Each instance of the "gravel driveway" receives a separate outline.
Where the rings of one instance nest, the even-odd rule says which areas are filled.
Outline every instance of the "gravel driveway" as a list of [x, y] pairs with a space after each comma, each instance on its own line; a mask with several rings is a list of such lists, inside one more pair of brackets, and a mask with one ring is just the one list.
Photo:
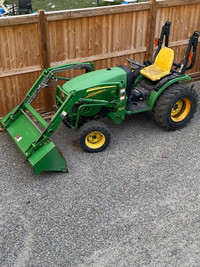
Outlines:
[[112, 140], [110, 145], [104, 152], [96, 154], [84, 153], [80, 147], [73, 141], [77, 139], [78, 133], [61, 125], [54, 135], [52, 139], [65, 155], [69, 169], [69, 173], [43, 173], [35, 177], [33, 171], [5, 132], [0, 133], [0, 261], [0, 267], [58, 266], [75, 267], [144, 267], [149, 266], [200, 267], [200, 205], [199, 197], [200, 155], [200, 106], [196, 115], [188, 126], [175, 132], [166, 132], [153, 121], [150, 113], [129, 116], [121, 125], [114, 125], [111, 121], [106, 122], [112, 133]]

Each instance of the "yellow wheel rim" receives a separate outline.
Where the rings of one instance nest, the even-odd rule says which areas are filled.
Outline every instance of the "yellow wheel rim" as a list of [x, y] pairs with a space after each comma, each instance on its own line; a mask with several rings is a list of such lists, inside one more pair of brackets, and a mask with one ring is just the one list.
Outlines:
[[181, 98], [183, 99], [178, 100], [174, 105], [171, 111], [171, 117], [172, 121], [176, 122], [180, 122], [185, 119], [188, 115], [191, 109], [191, 104], [190, 100], [186, 98]]
[[90, 133], [86, 136], [85, 141], [86, 145], [90, 148], [93, 149], [97, 149], [103, 146], [106, 140], [105, 135], [98, 131], [95, 131]]

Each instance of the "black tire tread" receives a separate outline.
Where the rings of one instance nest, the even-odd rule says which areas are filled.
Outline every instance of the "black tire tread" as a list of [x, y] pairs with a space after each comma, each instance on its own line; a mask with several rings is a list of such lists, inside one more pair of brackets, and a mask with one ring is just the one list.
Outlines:
[[[197, 111], [198, 101], [199, 98], [198, 95], [194, 89], [184, 84], [180, 84], [176, 83], [168, 87], [159, 97], [154, 107], [153, 114], [155, 121], [162, 127], [166, 130], [174, 130], [182, 128], [187, 124], [189, 123], [192, 118], [193, 118], [196, 111]], [[189, 119], [187, 119], [185, 123], [181, 125], [169, 124], [166, 118], [166, 111], [171, 103], [173, 98], [178, 97], [182, 98], [182, 94], [184, 98], [184, 96], [188, 96], [192, 97], [194, 101], [193, 110], [191, 114]]]
[[[92, 120], [86, 123], [80, 128], [79, 141], [80, 146], [87, 152], [92, 153], [100, 152], [104, 150], [109, 144], [111, 139], [111, 134], [109, 129], [103, 122], [95, 120]], [[95, 150], [88, 147], [87, 146], [85, 143], [85, 138], [91, 131], [99, 131], [103, 133], [106, 138], [106, 140], [103, 146]]]

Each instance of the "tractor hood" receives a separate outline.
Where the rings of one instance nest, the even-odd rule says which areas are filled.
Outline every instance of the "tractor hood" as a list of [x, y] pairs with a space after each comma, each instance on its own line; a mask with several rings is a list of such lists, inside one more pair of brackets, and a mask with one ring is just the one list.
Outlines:
[[63, 90], [68, 94], [72, 92], [73, 91], [78, 91], [83, 90], [97, 86], [98, 86], [105, 83], [119, 82], [123, 82], [122, 81], [126, 83], [126, 72], [122, 69], [119, 67], [112, 67], [114, 68], [110, 68], [89, 72], [72, 79], [63, 85]]

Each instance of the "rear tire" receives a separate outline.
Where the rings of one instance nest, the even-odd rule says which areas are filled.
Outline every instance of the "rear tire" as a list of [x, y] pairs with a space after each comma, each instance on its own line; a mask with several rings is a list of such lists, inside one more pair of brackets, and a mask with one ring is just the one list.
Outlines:
[[80, 130], [79, 141], [81, 147], [87, 152], [91, 153], [100, 152], [102, 151], [109, 145], [111, 137], [110, 131], [108, 127], [103, 123], [99, 121], [93, 120], [92, 120], [82, 126]]
[[176, 130], [184, 127], [193, 117], [197, 109], [198, 103], [198, 95], [195, 90], [188, 86], [184, 84], [174, 84], [167, 89], [161, 94], [156, 103], [154, 107], [153, 114], [155, 121], [162, 127], [166, 130]]

